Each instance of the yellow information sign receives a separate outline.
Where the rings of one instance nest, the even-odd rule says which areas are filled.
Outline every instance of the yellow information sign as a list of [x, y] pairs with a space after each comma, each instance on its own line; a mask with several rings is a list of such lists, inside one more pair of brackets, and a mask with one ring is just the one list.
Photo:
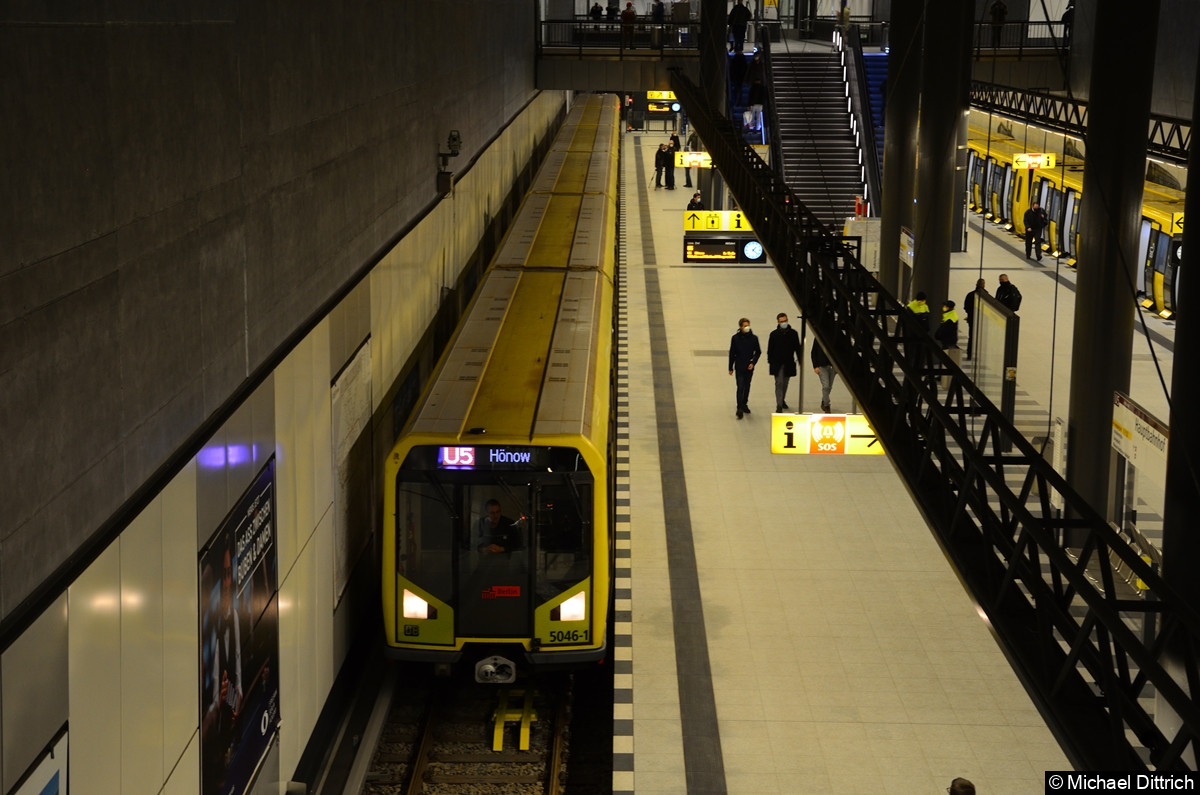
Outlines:
[[772, 454], [812, 454], [845, 455], [883, 454], [883, 448], [864, 415], [816, 414], [772, 414], [771, 448]]
[[673, 91], [665, 90], [647, 90], [646, 95], [648, 100], [675, 100], [676, 96]]
[[753, 230], [748, 220], [741, 211], [685, 211], [683, 213], [683, 227], [685, 232], [699, 231], [753, 233]]
[[1019, 169], [1031, 169], [1054, 168], [1056, 165], [1056, 155], [1053, 153], [1018, 153], [1013, 156], [1014, 168]]
[[711, 167], [711, 156], [709, 153], [700, 151], [681, 151], [675, 152], [675, 167], [694, 167], [707, 168]]
[[1172, 213], [1171, 233], [1173, 236], [1182, 235], [1184, 227], [1184, 213]]

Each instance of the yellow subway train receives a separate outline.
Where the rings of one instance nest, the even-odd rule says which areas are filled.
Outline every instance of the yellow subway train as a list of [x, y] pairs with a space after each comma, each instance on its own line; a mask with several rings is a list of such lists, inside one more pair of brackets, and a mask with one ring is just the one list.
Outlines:
[[620, 131], [616, 96], [578, 95], [460, 325], [386, 461], [382, 542], [382, 592], [387, 654], [394, 659], [473, 666], [477, 681], [504, 684], [526, 670], [568, 667], [606, 657], [613, 569], [611, 452], [614, 441], [613, 348]]
[[[1015, 159], [1025, 151], [1019, 142], [1007, 137], [993, 137], [989, 144], [987, 131], [971, 126], [968, 135], [968, 208], [1023, 238], [1025, 234], [1024, 213], [1036, 198], [1051, 222], [1043, 234], [1042, 250], [1052, 256], [1062, 258], [1073, 267], [1078, 265], [1080, 209], [1083, 198], [1083, 160], [1067, 155], [1052, 168], [1032, 170], [1014, 165]], [[1169, 318], [1177, 311], [1178, 278], [1182, 255], [1181, 239], [1184, 219], [1184, 191], [1147, 181], [1144, 188], [1137, 288], [1144, 307]]]

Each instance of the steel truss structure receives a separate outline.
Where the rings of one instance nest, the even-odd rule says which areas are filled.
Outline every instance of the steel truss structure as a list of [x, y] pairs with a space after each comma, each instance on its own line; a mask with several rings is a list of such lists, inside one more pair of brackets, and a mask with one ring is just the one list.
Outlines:
[[[971, 81], [970, 102], [975, 107], [1065, 133], [1083, 139], [1086, 133], [1087, 121], [1087, 102], [1060, 95], [1022, 89], [977, 81]], [[1147, 141], [1147, 152], [1177, 165], [1187, 166], [1191, 129], [1191, 123], [1188, 119], [1151, 115]]]
[[[747, 215], [796, 301], [864, 411], [950, 561], [987, 616], [1001, 646], [1072, 763], [1080, 769], [1187, 770], [1198, 749], [1200, 710], [1192, 694], [1200, 693], [1200, 614], [1167, 587], [1160, 575], [1065, 481], [855, 257], [847, 242], [832, 236], [744, 141], [737, 126], [710, 109], [696, 85], [676, 71], [671, 84], [743, 212]], [[1141, 580], [1142, 592], [1125, 585], [1131, 576]]]

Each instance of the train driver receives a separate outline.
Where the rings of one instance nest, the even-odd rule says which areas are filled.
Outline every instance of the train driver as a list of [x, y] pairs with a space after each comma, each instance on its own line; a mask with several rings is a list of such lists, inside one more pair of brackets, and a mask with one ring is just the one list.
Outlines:
[[486, 515], [482, 521], [482, 538], [477, 548], [479, 552], [492, 553], [503, 553], [519, 550], [523, 547], [521, 529], [518, 523], [503, 515], [499, 501], [493, 498], [488, 500], [485, 505]]

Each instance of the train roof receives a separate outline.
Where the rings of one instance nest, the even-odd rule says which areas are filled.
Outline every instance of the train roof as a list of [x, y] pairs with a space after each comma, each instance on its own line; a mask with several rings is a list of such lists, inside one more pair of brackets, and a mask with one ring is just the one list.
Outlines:
[[563, 122], [454, 339], [406, 432], [434, 437], [446, 443], [480, 441], [479, 428], [498, 441], [532, 440], [544, 436], [591, 436], [598, 411], [607, 416], [609, 385], [598, 383], [601, 371], [607, 374], [611, 345], [619, 134], [617, 101], [611, 94], [580, 97]]
[[598, 357], [608, 355], [611, 327], [611, 285], [601, 271], [522, 271], [491, 269], [471, 310], [408, 432], [415, 434], [432, 434], [449, 440], [480, 441], [479, 428], [498, 440], [527, 439], [550, 435], [592, 435], [593, 405], [597, 388], [607, 390], [607, 385], [596, 384]]

